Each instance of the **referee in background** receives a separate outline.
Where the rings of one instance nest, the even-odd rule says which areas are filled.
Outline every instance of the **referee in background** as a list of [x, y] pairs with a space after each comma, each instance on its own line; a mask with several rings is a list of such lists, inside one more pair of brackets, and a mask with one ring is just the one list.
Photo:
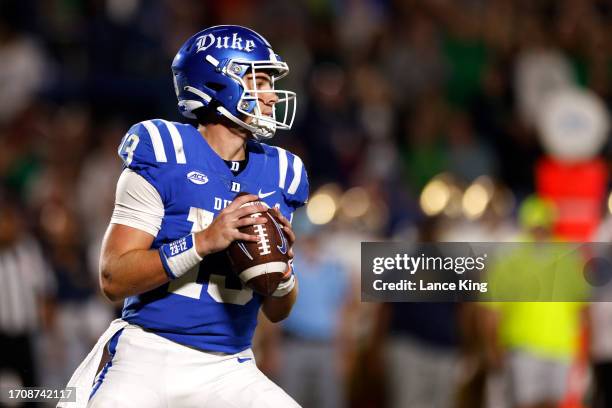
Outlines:
[[[38, 381], [35, 363], [34, 337], [42, 324], [48, 326], [52, 320], [51, 295], [55, 289], [53, 277], [46, 263], [40, 246], [28, 231], [24, 216], [17, 202], [4, 191], [0, 191], [0, 283], [0, 345], [0, 384], [8, 381], [10, 386], [36, 386]], [[19, 378], [20, 384], [13, 383], [15, 377]]]

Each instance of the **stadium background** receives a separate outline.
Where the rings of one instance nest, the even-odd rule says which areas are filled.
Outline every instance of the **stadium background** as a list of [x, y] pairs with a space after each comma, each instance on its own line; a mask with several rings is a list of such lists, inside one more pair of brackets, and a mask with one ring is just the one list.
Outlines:
[[[247, 25], [264, 35], [292, 68], [281, 87], [298, 92], [298, 111], [292, 132], [279, 132], [273, 141], [301, 156], [310, 174], [311, 204], [294, 220], [301, 242], [303, 284], [299, 308], [284, 328], [262, 325], [256, 344], [261, 368], [289, 389], [298, 389], [304, 406], [390, 407], [394, 387], [417, 387], [429, 403], [404, 406], [504, 406], [504, 398], [493, 381], [480, 379], [482, 357], [478, 350], [478, 312], [470, 305], [409, 305], [401, 310], [359, 302], [359, 242], [367, 240], [505, 241], [518, 236], [517, 209], [521, 200], [542, 188], [536, 175], [547, 154], [539, 139], [538, 113], [546, 96], [566, 86], [589, 90], [607, 106], [612, 102], [612, 6], [608, 1], [550, 0], [323, 1], [253, 1], [25, 0], [0, 2], [0, 275], [5, 283], [0, 290], [0, 383], [11, 384], [19, 380], [7, 365], [24, 366], [38, 385], [61, 386], [117, 310], [102, 298], [97, 287], [97, 257], [100, 241], [112, 210], [115, 183], [122, 166], [115, 150], [124, 132], [133, 122], [156, 117], [182, 121], [176, 107], [169, 66], [181, 42], [204, 27], [225, 23]], [[609, 145], [607, 134], [596, 158], [587, 160], [578, 184], [594, 186], [582, 195], [587, 226], [571, 238], [607, 237]], [[612, 354], [593, 356], [586, 340], [566, 390], [565, 406], [590, 406], [596, 389], [585, 367], [612, 361]], [[389, 357], [391, 341], [408, 344], [423, 360], [407, 360], [398, 373]], [[6, 254], [26, 241], [33, 254], [26, 273]], [[607, 322], [590, 327], [591, 337], [611, 338]], [[449, 356], [442, 363], [435, 356]]]

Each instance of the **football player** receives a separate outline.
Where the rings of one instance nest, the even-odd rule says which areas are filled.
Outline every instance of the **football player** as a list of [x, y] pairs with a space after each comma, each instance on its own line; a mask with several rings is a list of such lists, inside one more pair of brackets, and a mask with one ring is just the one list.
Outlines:
[[[256, 368], [251, 342], [260, 308], [270, 321], [277, 322], [288, 316], [297, 296], [297, 281], [289, 266], [282, 283], [270, 297], [264, 297], [243, 286], [239, 278], [231, 272], [224, 251], [234, 240], [257, 241], [257, 237], [239, 232], [241, 226], [266, 223], [266, 218], [249, 216], [271, 207], [280, 220], [291, 245], [296, 239], [289, 222], [294, 211], [306, 202], [308, 191], [307, 175], [300, 158], [278, 147], [269, 146], [261, 141], [271, 138], [277, 129], [290, 129], [295, 114], [296, 94], [275, 89], [275, 83], [290, 70], [261, 35], [245, 27], [226, 25], [205, 29], [186, 41], [171, 64], [180, 112], [185, 116], [198, 121], [199, 127], [157, 119], [140, 122], [129, 129], [118, 148], [125, 167], [118, 181], [115, 208], [102, 246], [100, 266], [102, 291], [111, 300], [125, 300], [121, 319], [114, 322], [75, 373], [69, 384], [77, 387], [77, 406], [102, 407], [290, 407], [299, 405]], [[101, 351], [107, 342], [110, 358], [91, 387]], [[239, 192], [252, 193], [235, 198]]]

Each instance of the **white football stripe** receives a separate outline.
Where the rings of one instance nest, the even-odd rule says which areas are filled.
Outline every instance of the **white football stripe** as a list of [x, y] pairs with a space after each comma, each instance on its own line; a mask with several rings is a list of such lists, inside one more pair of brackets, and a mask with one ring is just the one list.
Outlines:
[[176, 159], [179, 164], [186, 164], [186, 158], [183, 145], [182, 138], [178, 130], [175, 125], [171, 122], [162, 119], [162, 121], [168, 129], [172, 140]]
[[277, 147], [275, 148], [278, 150], [279, 158], [279, 187], [284, 189], [287, 172], [288, 164], [287, 154], [285, 150], [281, 148]]
[[300, 183], [301, 179], [302, 170], [303, 164], [301, 160], [298, 156], [294, 156], [293, 168], [294, 176], [294, 177], [287, 191], [290, 194], [295, 194]]
[[148, 133], [151, 139], [154, 151], [155, 157], [158, 162], [167, 162], [167, 159], [161, 136], [158, 129], [151, 120], [142, 122]]
[[274, 262], [269, 262], [257, 265], [251, 267], [246, 269], [239, 274], [241, 281], [245, 283], [253, 278], [264, 274], [271, 273], [284, 273], [287, 269], [287, 263], [278, 261]]

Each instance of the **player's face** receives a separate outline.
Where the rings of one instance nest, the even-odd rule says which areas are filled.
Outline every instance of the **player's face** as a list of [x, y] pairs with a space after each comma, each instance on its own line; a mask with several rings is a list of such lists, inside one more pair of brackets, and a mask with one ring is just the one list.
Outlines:
[[259, 72], [254, 75], [249, 73], [250, 74], [245, 75], [244, 80], [248, 90], [256, 90], [261, 91], [270, 90], [271, 92], [261, 92], [257, 93], [259, 109], [263, 115], [272, 117], [272, 113], [274, 108], [274, 104], [278, 101], [278, 96], [273, 91], [272, 79], [270, 75], [264, 72]]

